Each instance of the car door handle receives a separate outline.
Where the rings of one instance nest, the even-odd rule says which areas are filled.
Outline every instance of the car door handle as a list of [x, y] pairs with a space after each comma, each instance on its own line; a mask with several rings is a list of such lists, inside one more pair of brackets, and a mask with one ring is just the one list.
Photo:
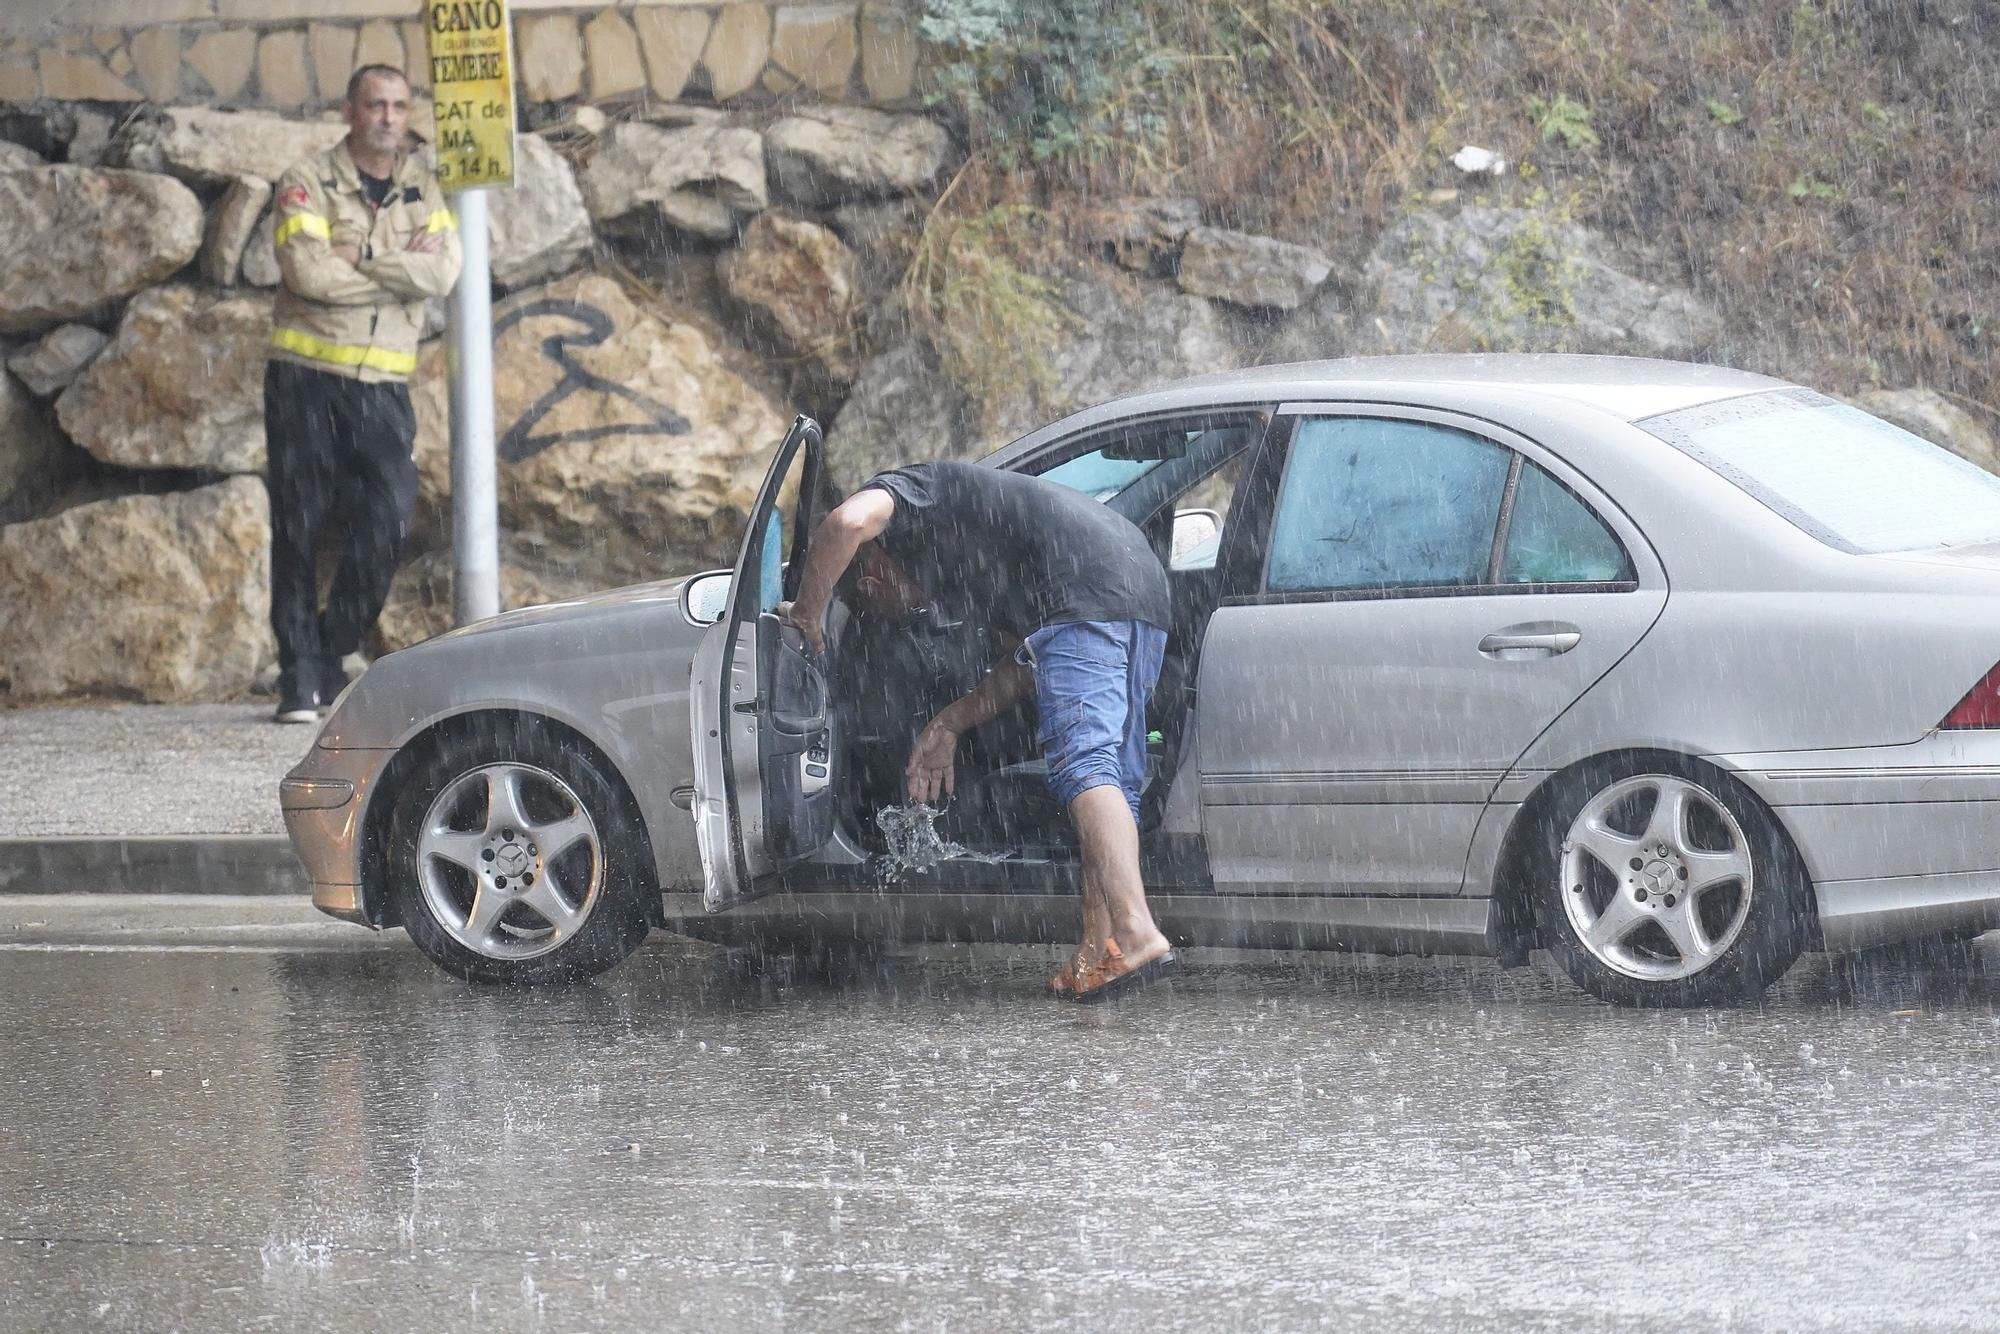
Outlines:
[[1581, 633], [1573, 627], [1562, 626], [1512, 628], [1486, 635], [1479, 643], [1479, 651], [1490, 656], [1506, 658], [1553, 657], [1569, 651], [1581, 641]]

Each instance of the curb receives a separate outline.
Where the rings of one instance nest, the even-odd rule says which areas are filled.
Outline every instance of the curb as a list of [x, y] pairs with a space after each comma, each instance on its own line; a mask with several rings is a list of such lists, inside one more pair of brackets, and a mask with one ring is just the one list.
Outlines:
[[300, 895], [310, 891], [303, 870], [284, 835], [219, 835], [19, 838], [0, 839], [0, 894], [97, 893], [127, 894]]

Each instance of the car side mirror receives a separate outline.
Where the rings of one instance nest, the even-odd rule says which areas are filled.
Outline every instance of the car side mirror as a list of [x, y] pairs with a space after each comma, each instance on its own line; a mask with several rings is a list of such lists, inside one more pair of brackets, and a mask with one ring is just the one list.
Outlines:
[[692, 624], [699, 626], [714, 625], [725, 615], [729, 606], [734, 574], [731, 568], [700, 573], [691, 577], [683, 583], [680, 595], [681, 609], [685, 618]]
[[1207, 508], [1191, 508], [1176, 511], [1170, 538], [1170, 560], [1177, 561], [1195, 548], [1218, 541], [1221, 532], [1222, 522], [1221, 515], [1216, 510]]

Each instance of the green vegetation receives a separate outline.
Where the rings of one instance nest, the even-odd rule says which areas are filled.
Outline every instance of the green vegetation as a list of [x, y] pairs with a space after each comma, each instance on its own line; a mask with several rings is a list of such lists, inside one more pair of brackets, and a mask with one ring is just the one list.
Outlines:
[[914, 325], [924, 331], [938, 352], [945, 372], [965, 389], [991, 420], [1000, 406], [1026, 389], [1038, 402], [1051, 386], [1053, 375], [1048, 354], [1075, 319], [1060, 302], [1057, 283], [1035, 272], [1038, 256], [1046, 254], [1054, 226], [1045, 211], [1022, 204], [998, 204], [965, 217], [938, 211], [924, 230], [903, 281], [903, 301]]
[[1742, 124], [1746, 118], [1740, 111], [1713, 97], [1704, 98], [1704, 106], [1712, 120], [1724, 127], [1732, 127]]
[[[932, 223], [951, 229], [1005, 204], [1067, 219], [1093, 202], [1127, 194], [1195, 196], [1209, 221], [1309, 243], [1335, 255], [1337, 272], [1357, 273], [1373, 239], [1404, 210], [1471, 202], [1525, 208], [1539, 186], [1574, 201], [1575, 222], [1596, 230], [1648, 278], [1690, 287], [1723, 311], [1733, 335], [1720, 354], [1735, 363], [1850, 391], [1877, 382], [1932, 385], [2000, 425], [2000, 363], [1985, 337], [2000, 305], [2000, 156], [1983, 151], [2000, 101], [2000, 26], [1989, 21], [1987, 0], [1734, 0], [1728, 4], [1661, 0], [1093, 0], [920, 0], [922, 32], [943, 58], [930, 96], [955, 116], [975, 155], [965, 184]], [[1029, 323], [1017, 347], [1048, 339], [1051, 317], [1003, 267], [987, 262], [972, 233], [953, 242], [926, 239], [930, 319], [1017, 309]], [[1490, 147], [1517, 165], [1504, 178], [1464, 178], [1448, 161], [1462, 144]], [[1048, 251], [1012, 251], [1023, 274], [1048, 279]], [[1550, 291], [1533, 256], [1520, 257], [1524, 292]], [[1000, 282], [991, 301], [942, 277], [962, 262], [964, 283]], [[1560, 299], [1533, 305], [1559, 318]]]
[[1600, 146], [1600, 139], [1591, 125], [1591, 114], [1587, 107], [1560, 93], [1550, 100], [1532, 96], [1528, 103], [1529, 115], [1544, 142], [1560, 141], [1572, 149], [1588, 149]]

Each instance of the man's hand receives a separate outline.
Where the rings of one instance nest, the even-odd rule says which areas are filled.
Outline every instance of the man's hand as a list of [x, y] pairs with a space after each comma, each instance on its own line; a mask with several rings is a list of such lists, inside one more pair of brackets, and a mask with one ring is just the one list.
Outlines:
[[359, 245], [351, 243], [332, 246], [332, 253], [350, 265], [358, 265], [361, 250]]
[[799, 630], [816, 653], [823, 655], [825, 650], [824, 635], [820, 616], [813, 616], [803, 613], [796, 602], [781, 602], [776, 609], [776, 615]]
[[443, 234], [420, 230], [412, 235], [406, 246], [407, 251], [420, 254], [434, 254], [441, 253], [444, 243]]
[[927, 724], [917, 739], [906, 767], [906, 784], [911, 801], [933, 804], [941, 797], [951, 795], [955, 790], [955, 757], [960, 735], [944, 722], [941, 715]]

